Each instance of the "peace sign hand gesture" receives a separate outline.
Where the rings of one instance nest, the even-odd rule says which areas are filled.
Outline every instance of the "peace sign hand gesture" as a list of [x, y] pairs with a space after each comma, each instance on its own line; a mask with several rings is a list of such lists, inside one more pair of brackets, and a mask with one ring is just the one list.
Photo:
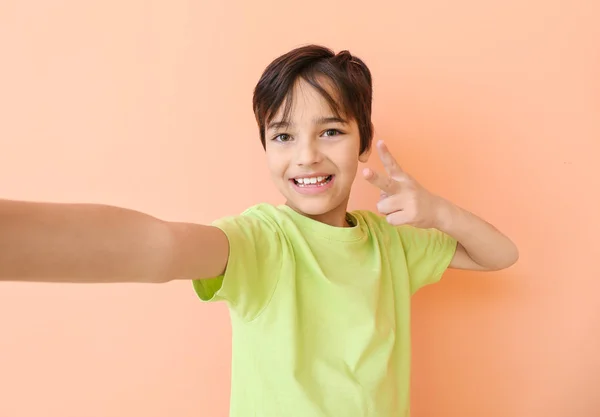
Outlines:
[[388, 175], [382, 175], [367, 168], [363, 171], [364, 177], [372, 184], [381, 190], [381, 198], [377, 206], [378, 211], [385, 215], [388, 222], [393, 225], [409, 225], [421, 228], [439, 228], [441, 210], [444, 204], [444, 199], [431, 193], [423, 187], [413, 178], [403, 170], [391, 154], [383, 141], [379, 141], [376, 146], [380, 158]]

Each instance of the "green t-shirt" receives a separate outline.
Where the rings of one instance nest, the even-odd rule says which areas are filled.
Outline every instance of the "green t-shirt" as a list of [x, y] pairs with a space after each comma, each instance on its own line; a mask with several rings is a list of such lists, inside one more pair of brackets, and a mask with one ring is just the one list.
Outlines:
[[259, 204], [236, 216], [228, 217], [213, 223], [227, 234], [230, 244], [229, 262], [224, 276], [193, 281], [196, 292], [203, 301], [225, 301], [229, 305], [233, 332], [230, 417], [388, 417], [409, 415], [410, 344], [410, 298], [419, 288], [439, 280], [452, 259], [457, 241], [437, 230], [390, 226], [384, 218], [367, 211], [349, 212], [352, 227], [343, 228], [330, 226], [301, 215], [288, 207]]

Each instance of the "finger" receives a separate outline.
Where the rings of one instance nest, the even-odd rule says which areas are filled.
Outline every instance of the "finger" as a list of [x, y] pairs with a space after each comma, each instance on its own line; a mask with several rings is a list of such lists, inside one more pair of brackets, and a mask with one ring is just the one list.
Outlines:
[[377, 204], [377, 210], [382, 214], [387, 215], [395, 212], [404, 211], [404, 203], [405, 197], [401, 194], [395, 194], [391, 196], [379, 201]]
[[391, 213], [386, 216], [386, 221], [390, 224], [396, 226], [400, 226], [404, 225], [411, 224], [411, 219], [409, 214], [405, 211], [398, 211]]
[[386, 144], [381, 140], [377, 144], [377, 148], [380, 159], [381, 160], [386, 171], [392, 178], [402, 176], [404, 172], [398, 163], [389, 150]]
[[384, 193], [388, 195], [393, 195], [398, 191], [397, 187], [397, 183], [388, 176], [383, 176], [379, 174], [368, 168], [363, 169], [363, 175], [366, 180], [378, 188]]

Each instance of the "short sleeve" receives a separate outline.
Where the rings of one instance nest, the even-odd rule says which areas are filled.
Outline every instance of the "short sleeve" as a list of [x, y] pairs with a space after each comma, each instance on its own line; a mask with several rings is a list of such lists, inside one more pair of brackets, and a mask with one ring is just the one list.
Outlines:
[[193, 285], [197, 295], [201, 300], [206, 302], [225, 301], [233, 311], [245, 319], [250, 320], [258, 315], [267, 304], [275, 288], [281, 261], [280, 252], [281, 241], [277, 230], [272, 220], [262, 213], [250, 210], [238, 216], [227, 217], [212, 223], [224, 232], [229, 242], [229, 252], [227, 266], [224, 274], [215, 278], [193, 280]]
[[422, 229], [410, 226], [401, 226], [397, 228], [404, 250], [409, 277], [411, 290], [411, 294], [415, 293], [421, 288], [425, 286], [439, 281], [452, 260], [456, 250], [457, 243], [455, 239], [448, 235], [436, 229]]

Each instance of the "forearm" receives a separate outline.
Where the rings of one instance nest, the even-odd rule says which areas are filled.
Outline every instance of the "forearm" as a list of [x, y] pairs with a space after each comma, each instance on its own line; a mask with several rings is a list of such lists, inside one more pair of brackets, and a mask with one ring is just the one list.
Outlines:
[[455, 205], [447, 200], [443, 200], [439, 207], [438, 223], [436, 228], [453, 237], [463, 247], [470, 258], [483, 269], [496, 270], [507, 268], [516, 262], [519, 256], [517, 247], [509, 238], [488, 222], [468, 211]]
[[168, 253], [165, 249], [169, 244], [168, 236], [157, 219], [131, 210], [108, 206], [88, 204], [68, 204], [34, 203], [0, 200], [0, 280], [51, 282], [160, 282], [165, 275], [164, 270], [168, 267], [165, 256], [154, 255]]

